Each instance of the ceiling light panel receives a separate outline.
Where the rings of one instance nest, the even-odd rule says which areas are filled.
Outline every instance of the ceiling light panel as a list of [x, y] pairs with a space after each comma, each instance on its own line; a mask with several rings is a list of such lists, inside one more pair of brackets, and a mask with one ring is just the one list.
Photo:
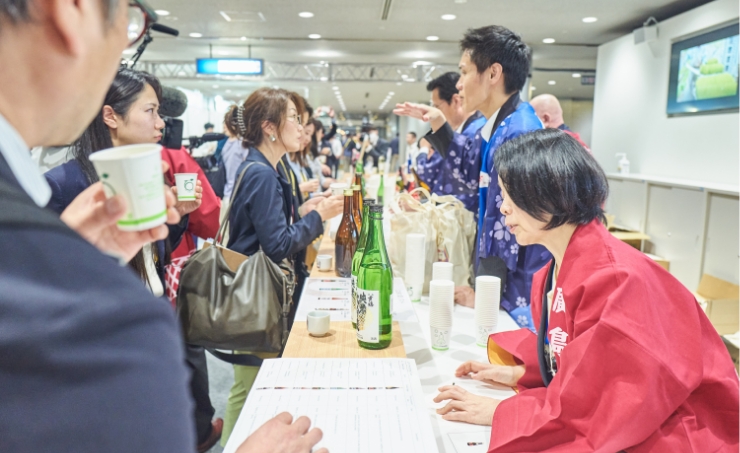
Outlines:
[[297, 15], [302, 18], [310, 18], [314, 17], [314, 14], [312, 12], [304, 11], [306, 12], [301, 12]]

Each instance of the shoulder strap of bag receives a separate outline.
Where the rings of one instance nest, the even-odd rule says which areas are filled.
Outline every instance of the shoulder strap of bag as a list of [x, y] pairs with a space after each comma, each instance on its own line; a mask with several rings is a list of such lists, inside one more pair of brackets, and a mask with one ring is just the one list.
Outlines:
[[222, 352], [215, 349], [206, 348], [206, 350], [211, 354], [221, 360], [232, 364], [246, 366], [253, 366], [258, 367], [262, 365], [263, 359], [253, 355], [247, 354], [234, 354]]
[[248, 169], [255, 164], [265, 165], [258, 162], [249, 162], [239, 175], [233, 188], [229, 204], [226, 213], [225, 213], [223, 222], [220, 227], [214, 240], [214, 245], [222, 246], [222, 239], [224, 234], [227, 230], [229, 223], [230, 213], [233, 206], [233, 202], [237, 193], [243, 178]]

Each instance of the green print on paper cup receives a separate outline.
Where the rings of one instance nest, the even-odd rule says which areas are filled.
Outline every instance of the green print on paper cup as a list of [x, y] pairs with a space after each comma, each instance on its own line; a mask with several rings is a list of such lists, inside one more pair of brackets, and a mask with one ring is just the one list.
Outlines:
[[195, 192], [198, 174], [196, 173], [176, 173], [175, 175], [177, 191], [177, 197], [179, 201], [196, 200]]
[[153, 144], [143, 144], [113, 148], [93, 153], [90, 158], [101, 180], [107, 197], [119, 194], [125, 197], [128, 209], [126, 213], [118, 222], [119, 229], [126, 231], [139, 231], [149, 229], [165, 223], [167, 216], [161, 158], [161, 145]]

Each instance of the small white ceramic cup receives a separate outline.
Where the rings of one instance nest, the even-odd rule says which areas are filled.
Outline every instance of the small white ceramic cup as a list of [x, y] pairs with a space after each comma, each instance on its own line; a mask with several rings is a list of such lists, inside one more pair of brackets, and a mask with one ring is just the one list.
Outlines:
[[326, 312], [318, 311], [313, 311], [308, 313], [307, 318], [307, 330], [311, 336], [321, 336], [325, 335], [329, 332], [330, 324], [330, 314]]
[[177, 191], [177, 198], [181, 201], [189, 201], [196, 200], [196, 188], [198, 177], [198, 173], [176, 173], [175, 175]]
[[316, 259], [318, 270], [326, 272], [326, 271], [330, 271], [332, 268], [332, 256], [330, 255], [318, 255]]

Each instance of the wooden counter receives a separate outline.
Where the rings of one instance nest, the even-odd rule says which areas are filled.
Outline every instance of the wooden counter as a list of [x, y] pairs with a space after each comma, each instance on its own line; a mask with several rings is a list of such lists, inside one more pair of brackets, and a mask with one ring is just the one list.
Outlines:
[[379, 350], [371, 350], [360, 348], [357, 341], [356, 332], [350, 321], [332, 322], [329, 333], [322, 337], [314, 337], [308, 334], [306, 322], [294, 322], [283, 356], [287, 358], [406, 358], [406, 354], [399, 325], [397, 322], [393, 322], [392, 344], [387, 348]]
[[[392, 342], [389, 347], [381, 350], [367, 350], [359, 347], [356, 337], [356, 333], [350, 322], [332, 322], [329, 334], [323, 337], [313, 337], [308, 334], [306, 322], [297, 322], [293, 324], [283, 356], [287, 358], [406, 358], [406, 354], [399, 325], [397, 322], [393, 322]], [[334, 243], [327, 228], [318, 251], [319, 255], [332, 255], [332, 269], [328, 271], [319, 271], [315, 263], [311, 270], [310, 278], [336, 278], [334, 256]]]

